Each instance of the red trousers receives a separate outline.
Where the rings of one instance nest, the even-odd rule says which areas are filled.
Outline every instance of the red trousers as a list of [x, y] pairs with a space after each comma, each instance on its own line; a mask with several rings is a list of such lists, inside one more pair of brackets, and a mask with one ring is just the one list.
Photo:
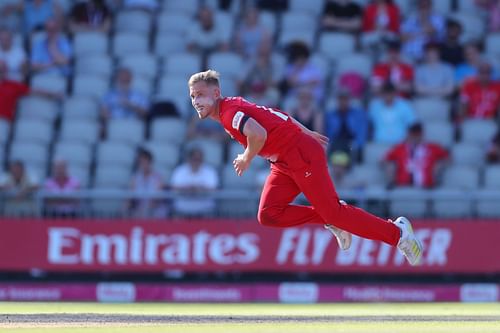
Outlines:
[[[329, 173], [325, 153], [322, 146], [313, 138], [304, 133], [298, 143], [293, 147], [280, 155], [278, 159], [271, 167], [271, 172], [266, 181], [261, 197], [258, 214], [258, 220], [262, 225], [278, 227], [290, 227], [307, 223], [330, 224], [364, 238], [381, 241], [394, 246], [398, 243], [400, 236], [400, 229], [392, 223], [368, 213], [360, 208], [340, 203], [339, 199]], [[302, 191], [312, 206], [295, 205], [291, 203]]]

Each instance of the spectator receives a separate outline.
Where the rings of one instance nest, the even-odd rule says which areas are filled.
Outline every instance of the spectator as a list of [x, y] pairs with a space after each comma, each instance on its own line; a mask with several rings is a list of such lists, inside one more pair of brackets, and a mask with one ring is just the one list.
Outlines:
[[411, 14], [402, 25], [401, 30], [402, 38], [404, 42], [403, 47], [403, 53], [412, 59], [419, 60], [422, 58], [425, 45], [430, 42], [439, 42], [444, 39], [445, 31], [445, 22], [442, 16], [432, 11], [432, 0], [418, 0], [418, 7], [416, 12]]
[[356, 33], [360, 31], [362, 20], [362, 9], [358, 4], [351, 0], [328, 0], [323, 11], [323, 17], [321, 22], [323, 30], [330, 31], [336, 31], [350, 33]]
[[23, 28], [21, 15], [22, 1], [24, 0], [13, 0], [7, 1], [0, 2], [0, 16], [2, 20], [1, 24], [3, 28], [8, 29], [11, 31], [22, 31]]
[[[475, 77], [478, 73], [478, 69], [483, 61], [481, 54], [481, 46], [476, 43], [468, 43], [464, 48], [465, 62], [457, 66], [455, 73], [455, 79], [456, 83], [459, 87], [463, 85], [467, 80]], [[500, 78], [498, 72], [493, 69], [492, 75], [494, 79]]]
[[215, 20], [213, 11], [209, 6], [204, 6], [199, 9], [197, 21], [189, 28], [187, 36], [187, 46], [189, 51], [196, 52], [201, 52], [206, 55], [213, 51], [222, 51], [228, 49], [228, 40]]
[[395, 39], [399, 33], [400, 25], [400, 14], [398, 6], [391, 0], [374, 0], [365, 8], [363, 18], [363, 27], [362, 44], [369, 49], [377, 46], [386, 41]]
[[265, 10], [277, 12], [282, 12], [287, 10], [288, 8], [288, 0], [256, 0], [257, 7], [261, 10]]
[[413, 109], [408, 101], [402, 98], [397, 96], [395, 88], [390, 82], [384, 85], [382, 92], [382, 97], [372, 100], [369, 106], [369, 116], [373, 126], [373, 138], [375, 142], [385, 144], [396, 144], [402, 141], [406, 134], [408, 127], [412, 125], [416, 120], [415, 114]]
[[8, 173], [4, 173], [0, 178], [0, 192], [2, 192], [4, 196], [5, 212], [6, 215], [18, 215], [33, 214], [34, 210], [34, 202], [32, 198], [33, 193], [39, 188], [39, 180], [34, 173], [29, 172], [22, 161], [18, 160], [13, 160], [10, 164]]
[[387, 61], [376, 64], [372, 70], [371, 85], [372, 89], [375, 94], [379, 94], [384, 83], [389, 82], [393, 84], [398, 92], [402, 96], [407, 97], [411, 94], [413, 87], [414, 71], [412, 66], [402, 61], [400, 54], [401, 46], [400, 41], [393, 40], [388, 43], [387, 54]]
[[310, 52], [308, 46], [302, 42], [293, 42], [288, 49], [288, 64], [285, 70], [284, 79], [282, 86], [282, 90], [287, 94], [287, 97], [296, 97], [299, 89], [303, 87], [307, 87], [313, 91], [316, 103], [320, 103], [323, 97], [324, 84], [323, 80], [323, 76], [319, 68], [310, 61]]
[[160, 191], [164, 189], [164, 183], [160, 174], [154, 169], [153, 165], [154, 161], [153, 156], [148, 150], [142, 148], [138, 150], [137, 161], [137, 168], [133, 176], [130, 186], [131, 191], [135, 193], [136, 198], [129, 203], [129, 211], [134, 218], [164, 218], [168, 215], [168, 211], [166, 203], [160, 199], [142, 198], [143, 196]]
[[498, 0], [492, 0], [494, 1], [490, 1], [490, 5], [488, 9], [489, 17], [488, 23], [489, 27], [489, 32], [500, 32], [500, 1]]
[[325, 114], [326, 135], [330, 141], [329, 152], [342, 151], [349, 154], [356, 159], [358, 159], [362, 149], [366, 142], [368, 137], [369, 123], [368, 115], [365, 111], [358, 107], [353, 106], [350, 99], [350, 94], [345, 90], [340, 90], [338, 94], [338, 101], [335, 109]]
[[324, 131], [323, 115], [319, 109], [315, 101], [313, 94], [309, 88], [301, 88], [297, 94], [297, 99], [294, 104], [290, 109], [286, 111], [308, 129], [321, 133], [325, 132]]
[[[80, 181], [69, 174], [66, 161], [63, 159], [56, 159], [53, 164], [53, 176], [45, 181], [44, 188], [46, 192], [57, 194], [65, 194], [74, 193], [80, 190]], [[45, 215], [53, 217], [76, 217], [79, 209], [79, 200], [72, 198], [55, 198], [46, 200], [46, 208]]]
[[74, 34], [79, 32], [94, 31], [109, 33], [111, 25], [111, 14], [106, 4], [105, 0], [84, 0], [74, 5], [71, 11], [69, 25], [70, 31]]
[[468, 80], [462, 87], [461, 92], [461, 105], [459, 119], [464, 117], [473, 118], [478, 118], [493, 119], [500, 113], [498, 113], [500, 106], [500, 82], [494, 81], [492, 79], [492, 68], [490, 64], [484, 61], [479, 67], [479, 72], [476, 78]]
[[145, 119], [147, 112], [149, 103], [146, 97], [138, 91], [134, 90], [131, 86], [132, 78], [132, 74], [130, 70], [126, 68], [121, 68], [116, 71], [114, 88], [104, 96], [102, 101], [101, 114], [105, 122], [110, 118], [114, 119], [123, 118], [134, 118]]
[[46, 37], [34, 43], [31, 56], [31, 68], [37, 73], [54, 73], [69, 76], [71, 72], [70, 64], [72, 56], [72, 48], [69, 39], [61, 33], [61, 22], [55, 19], [49, 19], [45, 24]]
[[493, 138], [487, 148], [486, 157], [487, 162], [490, 163], [500, 163], [500, 131], [498, 131]]
[[26, 35], [30, 34], [34, 31], [39, 31], [43, 30], [49, 20], [57, 19], [61, 19], [63, 16], [63, 12], [58, 0], [25, 0], [20, 3], [19, 9], [22, 10], [24, 18], [24, 31]]
[[179, 191], [179, 197], [174, 200], [174, 208], [176, 213], [186, 216], [204, 216], [212, 214], [215, 209], [215, 200], [204, 196], [199, 195], [205, 193], [215, 190], [219, 184], [219, 179], [215, 168], [203, 162], [203, 153], [199, 148], [194, 148], [189, 151], [187, 163], [182, 164], [174, 169], [171, 182], [172, 189]]
[[423, 96], [431, 97], [448, 98], [454, 91], [454, 75], [453, 68], [449, 65], [441, 61], [438, 44], [431, 44], [426, 45], [425, 52], [425, 58], [423, 63], [416, 68], [415, 89], [416, 93]]
[[462, 27], [460, 23], [454, 20], [448, 19], [446, 27], [446, 36], [445, 40], [441, 43], [440, 48], [440, 54], [443, 61], [448, 63], [454, 66], [456, 66], [464, 62], [464, 49], [460, 41], [460, 37], [462, 33]]
[[241, 24], [236, 33], [235, 43], [237, 51], [246, 58], [252, 59], [257, 57], [259, 50], [263, 44], [269, 44], [271, 41], [271, 36], [268, 30], [259, 21], [259, 13], [258, 9], [254, 7], [250, 7], [245, 12], [242, 24]]
[[335, 151], [331, 153], [330, 158], [331, 169], [330, 170], [332, 178], [337, 188], [349, 188], [349, 182], [346, 176], [349, 171], [350, 167], [350, 162], [351, 160], [349, 154], [344, 151]]
[[413, 186], [427, 188], [432, 188], [435, 184], [435, 175], [440, 168], [438, 163], [445, 161], [449, 156], [447, 151], [442, 147], [437, 144], [426, 142], [423, 138], [423, 129], [421, 123], [415, 123], [408, 129], [408, 133], [405, 141], [392, 147], [385, 157], [385, 163], [394, 163], [395, 167], [395, 176], [389, 177], [393, 179], [396, 186]]
[[282, 79], [282, 74], [273, 63], [272, 56], [272, 45], [269, 41], [261, 44], [255, 58], [248, 63], [248, 68], [242, 84], [242, 94], [250, 101], [259, 105], [277, 106], [279, 100], [278, 83]]
[[12, 34], [9, 30], [0, 28], [0, 61], [3, 61], [7, 66], [8, 71], [7, 74], [7, 78], [11, 80], [16, 81], [23, 82], [27, 67], [27, 56], [25, 50], [19, 45], [15, 45], [13, 42], [13, 38]]

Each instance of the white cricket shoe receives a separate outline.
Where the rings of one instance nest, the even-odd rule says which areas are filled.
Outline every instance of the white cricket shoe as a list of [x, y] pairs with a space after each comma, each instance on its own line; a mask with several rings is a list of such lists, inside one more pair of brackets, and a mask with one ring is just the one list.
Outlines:
[[407, 218], [403, 217], [399, 217], [393, 222], [401, 231], [401, 237], [397, 245], [398, 248], [412, 266], [418, 265], [422, 256], [423, 249], [420, 241], [416, 238], [414, 233], [410, 222]]
[[352, 237], [351, 233], [348, 232], [338, 228], [330, 224], [326, 224], [325, 223], [324, 228], [328, 230], [336, 237], [339, 247], [343, 250], [348, 250], [350, 246], [352, 241]]

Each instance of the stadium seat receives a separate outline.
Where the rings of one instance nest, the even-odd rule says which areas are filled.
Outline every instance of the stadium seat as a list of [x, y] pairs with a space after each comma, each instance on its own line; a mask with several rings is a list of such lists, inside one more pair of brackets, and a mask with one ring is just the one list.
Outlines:
[[68, 162], [68, 170], [70, 175], [74, 177], [80, 182], [80, 186], [82, 189], [87, 188], [90, 186], [90, 176], [89, 167], [84, 167], [73, 164], [70, 162]]
[[215, 167], [220, 167], [223, 163], [223, 146], [221, 143], [208, 139], [197, 139], [186, 142], [184, 151], [187, 152], [194, 147], [200, 148], [203, 152], [205, 162]]
[[473, 208], [472, 201], [466, 196], [463, 195], [468, 193], [462, 190], [458, 189], [451, 189], [447, 188], [445, 189], [439, 189], [433, 190], [434, 199], [432, 206], [432, 211], [436, 217], [447, 218], [466, 218], [471, 216], [473, 212]]
[[363, 151], [363, 159], [364, 163], [374, 165], [378, 165], [383, 159], [391, 147], [391, 145], [383, 144], [373, 142], [369, 142], [364, 146]]
[[[231, 141], [228, 148], [227, 163], [232, 163], [232, 161], [236, 158], [238, 154], [242, 154], [244, 152], [244, 148], [242, 145], [235, 141]], [[252, 167], [255, 168], [259, 169], [268, 167], [269, 163], [267, 160], [259, 156], [256, 156], [252, 161]]]
[[403, 215], [410, 218], [421, 218], [426, 216], [429, 214], [429, 210], [428, 203], [425, 197], [427, 191], [423, 189], [417, 188], [396, 188], [390, 191], [391, 198], [389, 204], [389, 211], [390, 216], [401, 216]]
[[109, 41], [108, 37], [105, 33], [97, 32], [79, 32], [75, 34], [73, 42], [75, 56], [78, 60], [81, 57], [92, 55], [106, 55], [108, 51], [109, 47]]
[[154, 55], [150, 54], [133, 54], [131, 55], [126, 55], [120, 59], [120, 66], [125, 67], [130, 69], [134, 75], [134, 79], [137, 76], [143, 76], [150, 79], [154, 79], [158, 73], [158, 68], [157, 59]]
[[67, 88], [67, 83], [66, 78], [60, 75], [49, 73], [51, 74], [37, 74], [32, 77], [31, 84], [31, 88], [35, 90], [39, 90], [62, 95], [66, 94]]
[[315, 39], [315, 30], [306, 30], [304, 31], [294, 30], [291, 31], [281, 31], [278, 41], [278, 45], [281, 47], [286, 47], [290, 43], [298, 41], [305, 43], [309, 48], [313, 48]]
[[96, 172], [95, 176], [94, 187], [98, 188], [113, 189], [122, 189], [127, 188], [130, 183], [131, 179], [131, 172], [130, 168], [119, 166], [121, 165], [100, 165], [98, 164], [96, 168]]
[[187, 129], [187, 125], [185, 121], [181, 119], [173, 118], [160, 118], [154, 120], [151, 125], [151, 139], [154, 141], [166, 142], [167, 143], [179, 144], [183, 142], [185, 138]]
[[10, 123], [5, 120], [1, 118], [0, 119], [0, 150], [3, 150], [3, 146], [8, 140], [10, 133]]
[[420, 98], [415, 98], [413, 101], [413, 106], [415, 110], [417, 118], [423, 123], [439, 121], [440, 122], [449, 122], [450, 116], [450, 102], [444, 99], [436, 98], [430, 98], [422, 97]]
[[450, 13], [452, 8], [452, 1], [454, 0], [437, 0], [439, 1], [434, 1], [432, 2], [433, 10], [438, 13], [442, 15], [446, 15]]
[[500, 33], [491, 33], [486, 36], [485, 43], [485, 50], [486, 54], [487, 54], [494, 57], [499, 57], [500, 55]]
[[378, 165], [374, 164], [363, 163], [354, 165], [349, 171], [345, 178], [346, 185], [350, 188], [354, 187], [359, 188], [376, 187], [381, 188], [385, 188], [387, 185], [387, 177], [384, 171]]
[[221, 11], [215, 11], [214, 18], [222, 40], [228, 43], [230, 43], [235, 29], [234, 19], [232, 15], [228, 13]]
[[20, 160], [24, 162], [26, 166], [36, 171], [39, 176], [45, 176], [47, 168], [48, 156], [48, 147], [40, 143], [26, 142], [15, 141], [10, 145], [9, 160], [10, 162], [14, 160]]
[[17, 112], [18, 118], [34, 119], [43, 120], [48, 122], [53, 123], [57, 117], [59, 113], [59, 107], [56, 102], [48, 98], [43, 98], [45, 97], [31, 95], [31, 96], [24, 97], [20, 100], [18, 104], [18, 108]]
[[319, 70], [326, 76], [328, 72], [329, 74], [331, 71], [331, 66], [332, 68], [330, 61], [324, 56], [320, 53], [315, 53], [311, 55], [309, 59], [312, 64], [319, 68]]
[[476, 192], [477, 195], [475, 204], [476, 211], [478, 216], [484, 218], [498, 218], [500, 215], [500, 206], [498, 203], [498, 199], [500, 196], [500, 191], [498, 186], [495, 188], [481, 189]]
[[54, 130], [52, 124], [48, 122], [44, 122], [37, 119], [24, 118], [19, 120], [15, 123], [14, 134], [14, 140], [22, 142], [30, 142], [37, 143], [45, 145], [49, 145], [52, 139]]
[[484, 172], [483, 187], [486, 189], [500, 189], [500, 166], [498, 165], [490, 165], [485, 168]]
[[181, 52], [183, 53], [176, 53], [168, 56], [164, 58], [163, 65], [163, 74], [168, 76], [172, 75], [186, 78], [186, 81], [192, 74], [201, 71], [202, 60], [201, 56], [193, 53]]
[[476, 190], [479, 186], [479, 171], [475, 168], [468, 166], [457, 165], [448, 167], [444, 172], [441, 188], [446, 189], [455, 189], [463, 191], [472, 190]]
[[208, 68], [214, 69], [221, 73], [222, 78], [237, 79], [241, 78], [241, 70], [244, 66], [243, 59], [238, 54], [231, 52], [214, 52], [209, 56], [208, 61]]
[[97, 167], [108, 166], [113, 166], [122, 167], [131, 170], [131, 169], [136, 157], [136, 149], [125, 143], [115, 142], [109, 141], [105, 141], [99, 143], [97, 147], [96, 156]]
[[370, 77], [372, 69], [372, 61], [369, 56], [361, 53], [354, 53], [338, 59], [336, 69], [336, 75], [340, 75], [347, 72], [353, 72], [357, 73], [363, 77], [366, 78]]
[[91, 145], [81, 142], [72, 142], [60, 141], [55, 144], [53, 156], [53, 159], [61, 158], [65, 160], [69, 165], [76, 166], [89, 169], [92, 161], [92, 152]]
[[458, 12], [451, 15], [448, 17], [458, 21], [462, 25], [463, 31], [461, 36], [461, 40], [465, 42], [473, 41], [482, 40], [486, 29], [486, 25], [484, 20], [473, 13]]
[[162, 12], [157, 18], [157, 33], [160, 34], [168, 33], [171, 34], [175, 34], [181, 37], [185, 37], [188, 31], [189, 27], [191, 27], [193, 23], [193, 19], [189, 16], [181, 13], [169, 12]]
[[454, 142], [454, 130], [453, 125], [449, 122], [435, 121], [437, 122], [428, 122], [424, 123], [424, 136], [425, 140], [434, 143], [436, 143], [444, 147], [448, 148], [452, 146]]
[[412, 5], [412, 3], [406, 0], [394, 0], [395, 3], [398, 7], [400, 11], [400, 14], [402, 18], [407, 17], [411, 13], [414, 8]]
[[136, 119], [111, 119], [108, 123], [107, 137], [109, 141], [127, 143], [132, 145], [136, 145], [143, 141], [145, 136], [145, 125], [143, 121]]
[[304, 31], [315, 31], [316, 24], [316, 20], [310, 13], [302, 11], [289, 11], [282, 14], [281, 27], [281, 32]]
[[149, 150], [152, 154], [154, 158], [154, 164], [159, 168], [157, 169], [169, 170], [173, 169], [179, 163], [180, 157], [180, 146], [179, 144], [166, 141], [149, 141], [141, 145], [141, 146]]
[[143, 76], [134, 76], [131, 83], [131, 88], [137, 91], [145, 96], [149, 96], [153, 93], [154, 89], [154, 79]]
[[290, 0], [288, 9], [292, 12], [298, 12], [302, 13], [305, 12], [316, 16], [322, 13], [324, 6], [325, 0], [306, 0], [308, 1], [300, 0]]
[[60, 139], [69, 142], [82, 142], [88, 144], [93, 144], [97, 142], [99, 135], [99, 123], [96, 121], [81, 119], [68, 118], [63, 121], [60, 135]]
[[64, 119], [68, 118], [75, 119], [82, 119], [92, 121], [97, 121], [99, 114], [99, 106], [96, 100], [92, 99], [94, 98], [79, 96], [74, 96], [70, 97], [66, 97], [63, 103], [62, 109], [63, 109], [62, 115]]
[[468, 119], [463, 122], [461, 126], [462, 136], [461, 135], [462, 142], [467, 143], [476, 144], [484, 146], [488, 145], [491, 141], [498, 129], [498, 126], [494, 120], [476, 119]]
[[464, 166], [479, 167], [483, 165], [485, 161], [485, 153], [478, 145], [467, 143], [457, 143], [451, 147], [451, 152], [452, 162], [456, 165]]
[[135, 54], [148, 53], [148, 40], [147, 36], [141, 34], [135, 33], [119, 33], [115, 34], [112, 40], [113, 50], [113, 55], [116, 57], [123, 57], [128, 55]]
[[168, 56], [168, 55], [180, 52], [184, 52], [186, 49], [186, 39], [181, 36], [176, 34], [172, 34], [158, 33], [155, 38], [154, 43], [154, 54], [160, 57]]
[[94, 75], [102, 77], [103, 80], [109, 80], [111, 77], [114, 69], [113, 66], [113, 62], [112, 58], [105, 54], [100, 54], [96, 55], [89, 55], [84, 57], [80, 57], [76, 59], [76, 75]]
[[137, 33], [141, 34], [148, 35], [152, 29], [152, 20], [151, 16], [147, 12], [139, 10], [123, 10], [125, 11], [120, 11], [116, 14], [114, 22], [114, 31], [117, 33]]
[[174, 75], [165, 76], [161, 77], [158, 90], [158, 94], [165, 97], [173, 97], [171, 98], [182, 96], [187, 100], [189, 97], [189, 92], [188, 88], [187, 83], [188, 78], [182, 76]]
[[110, 84], [108, 80], [95, 75], [90, 75], [82, 74], [74, 77], [72, 94], [73, 96], [94, 98], [96, 101], [100, 101], [109, 90]]
[[480, 15], [483, 8], [479, 7], [476, 1], [466, 0], [456, 0], [457, 2], [457, 8], [459, 12], [467, 13], [472, 14], [476, 14]]
[[238, 176], [235, 171], [232, 161], [223, 166], [222, 171], [221, 177], [222, 183], [222, 187], [226, 189], [249, 190], [253, 190], [257, 188], [256, 180], [257, 168], [252, 164], [242, 176]]
[[197, 12], [199, 5], [198, 0], [184, 0], [180, 1], [176, 0], [163, 0], [163, 7], [165, 12], [174, 13], [184, 14], [190, 16], [190, 17], [194, 16]]
[[259, 23], [266, 28], [271, 35], [274, 36], [276, 35], [277, 27], [277, 21], [276, 16], [274, 13], [267, 11], [261, 11], [259, 15]]
[[329, 33], [321, 33], [319, 41], [319, 51], [325, 55], [328, 59], [333, 60], [337, 60], [345, 55], [354, 53], [355, 47], [355, 40], [353, 36], [349, 34], [345, 33], [327, 32]]

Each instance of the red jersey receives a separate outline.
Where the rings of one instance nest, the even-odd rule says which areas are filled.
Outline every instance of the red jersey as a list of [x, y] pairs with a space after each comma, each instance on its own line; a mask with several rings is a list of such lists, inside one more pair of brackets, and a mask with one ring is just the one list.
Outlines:
[[15, 111], [18, 100], [29, 92], [29, 88], [27, 85], [14, 81], [4, 80], [6, 81], [0, 82], [0, 118], [3, 118], [11, 122], [14, 118]]
[[411, 185], [415, 185], [423, 187], [432, 187], [434, 184], [434, 179], [433, 175], [435, 166], [438, 161], [448, 157], [448, 152], [439, 145], [431, 143], [421, 143], [412, 149], [408, 143], [404, 142], [393, 147], [386, 155], [386, 160], [395, 162], [396, 166], [396, 184], [402, 186]]
[[396, 5], [392, 4], [386, 5], [386, 13], [378, 13], [378, 5], [374, 4], [369, 4], [365, 9], [363, 19], [362, 29], [366, 32], [369, 31], [375, 31], [379, 27], [383, 27], [387, 30], [397, 33], [399, 32], [400, 24], [400, 16], [399, 9]]
[[247, 139], [243, 132], [244, 125], [249, 118], [253, 119], [263, 127], [267, 132], [267, 138], [265, 144], [259, 153], [260, 157], [269, 158], [276, 156], [285, 151], [297, 142], [302, 131], [299, 126], [295, 124], [287, 114], [277, 109], [256, 105], [247, 101], [241, 97], [227, 97], [221, 99], [219, 106], [219, 114], [223, 127], [228, 134], [246, 148], [247, 144]]
[[387, 63], [379, 63], [373, 68], [372, 75], [372, 83], [378, 86], [382, 86], [385, 82], [389, 81], [396, 86], [402, 83], [408, 82], [412, 82], [414, 77], [414, 71], [412, 66], [404, 63], [400, 63], [393, 66]]
[[461, 96], [462, 101], [468, 104], [467, 111], [467, 117], [474, 118], [486, 118], [490, 119], [495, 117], [500, 106], [500, 83], [496, 82], [492, 82], [486, 86], [484, 86], [476, 79], [472, 79], [465, 82], [462, 87]]

